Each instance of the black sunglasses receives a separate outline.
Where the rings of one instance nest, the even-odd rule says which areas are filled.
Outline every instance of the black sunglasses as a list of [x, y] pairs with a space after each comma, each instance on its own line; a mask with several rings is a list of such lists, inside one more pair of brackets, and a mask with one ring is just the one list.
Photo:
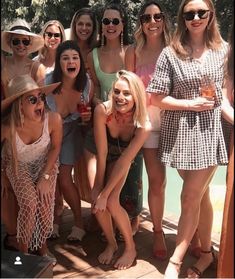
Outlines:
[[45, 32], [45, 33], [51, 40], [52, 37], [56, 38], [60, 38], [61, 36], [61, 34], [59, 33]]
[[120, 19], [116, 18], [111, 19], [105, 18], [104, 19], [103, 17], [102, 22], [104, 25], [108, 25], [112, 23], [114, 25], [118, 25], [120, 23]]
[[21, 40], [17, 38], [13, 39], [12, 38], [12, 43], [15, 47], [16, 46], [18, 45], [22, 42], [24, 46], [29, 46], [30, 42], [30, 40], [28, 39], [23, 39]]
[[40, 101], [45, 102], [46, 100], [46, 96], [43, 92], [42, 94], [38, 95], [38, 97], [32, 95], [32, 96], [27, 97], [27, 101], [28, 100], [30, 104], [34, 105], [38, 103]]
[[200, 9], [202, 10], [194, 11], [190, 11], [183, 13], [183, 17], [186, 21], [190, 21], [194, 20], [196, 15], [201, 19], [206, 19], [208, 17], [210, 10], [206, 10]]
[[161, 11], [161, 13], [156, 13], [152, 15], [150, 14], [142, 14], [140, 17], [141, 24], [147, 23], [151, 22], [152, 17], [153, 18], [155, 22], [160, 22], [162, 19], [163, 21], [164, 15]]

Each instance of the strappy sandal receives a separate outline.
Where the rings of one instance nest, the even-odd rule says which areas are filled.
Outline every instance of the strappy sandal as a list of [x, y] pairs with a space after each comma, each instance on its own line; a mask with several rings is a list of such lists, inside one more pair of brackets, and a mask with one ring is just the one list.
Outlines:
[[81, 242], [86, 233], [84, 230], [76, 226], [73, 226], [72, 229], [71, 233], [68, 235], [67, 240], [69, 242], [77, 242], [75, 243]]
[[[203, 277], [203, 273], [209, 268], [211, 268], [216, 269], [217, 265], [217, 258], [215, 254], [215, 252], [213, 246], [211, 246], [211, 250], [207, 251], [201, 250], [201, 253], [207, 254], [212, 253], [212, 258], [213, 256], [212, 262], [202, 271], [200, 270], [195, 266], [194, 265], [189, 268], [191, 270], [198, 276], [194, 278], [199, 278]], [[189, 277], [192, 278], [194, 277]]]
[[[153, 256], [157, 259], [161, 261], [163, 261], [167, 259], [167, 249], [155, 249], [156, 243], [156, 239], [154, 241], [155, 243], [153, 249]], [[154, 230], [154, 227], [153, 230], [154, 235], [155, 239], [157, 236], [157, 235], [162, 234], [163, 238], [163, 240], [166, 248], [165, 239], [165, 235], [163, 230], [162, 229], [158, 231]]]
[[59, 230], [59, 225], [57, 224], [53, 224], [53, 230], [50, 237], [49, 238], [50, 240], [54, 240], [59, 238], [60, 237]]
[[15, 237], [17, 235], [15, 234], [6, 234], [5, 238], [4, 236], [3, 244], [5, 249], [13, 251], [19, 251], [19, 249], [18, 249], [14, 246], [9, 244], [9, 239], [7, 238], [11, 237]]

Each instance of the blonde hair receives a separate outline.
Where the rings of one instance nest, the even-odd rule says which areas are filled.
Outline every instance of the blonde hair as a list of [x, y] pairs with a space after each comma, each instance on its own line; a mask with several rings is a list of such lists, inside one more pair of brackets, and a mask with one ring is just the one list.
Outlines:
[[[179, 8], [177, 18], [177, 25], [171, 44], [172, 47], [176, 53], [181, 59], [185, 59], [190, 57], [191, 55], [192, 50], [189, 49], [188, 40], [188, 34], [184, 18], [183, 19], [184, 8], [188, 3], [192, 1], [193, 0], [183, 0]], [[210, 9], [210, 16], [208, 24], [205, 33], [205, 41], [207, 48], [209, 48], [213, 50], [219, 49], [223, 41], [223, 40], [220, 34], [218, 25], [215, 13], [215, 9], [212, 1], [210, 0], [202, 0], [207, 4], [209, 11]]]
[[[137, 18], [136, 30], [134, 34], [135, 41], [136, 43], [135, 52], [137, 56], [140, 56], [140, 53], [142, 49], [146, 42], [146, 36], [143, 31], [142, 25], [140, 19], [140, 17], [145, 11], [148, 6], [153, 5], [157, 6], [162, 13], [163, 11], [161, 7], [157, 2], [153, 0], [154, 1], [149, 1], [142, 5], [142, 6], [140, 9], [138, 19]], [[169, 45], [171, 40], [170, 25], [169, 21], [166, 15], [166, 14], [163, 13], [164, 16], [163, 21], [163, 32], [162, 37], [164, 46], [165, 46]]]
[[[40, 33], [43, 37], [44, 39], [45, 37], [45, 33], [48, 27], [54, 25], [59, 28], [61, 36], [61, 43], [65, 41], [66, 39], [64, 28], [62, 24], [57, 20], [51, 20], [47, 22], [46, 22], [42, 28], [41, 32]], [[47, 48], [44, 43], [44, 47], [40, 49], [38, 53], [39, 57], [39, 61], [45, 59], [47, 52]]]
[[18, 163], [17, 159], [16, 140], [16, 127], [17, 127], [22, 125], [21, 120], [20, 112], [21, 106], [21, 99], [23, 97], [18, 98], [12, 103], [11, 110], [9, 117], [10, 127], [10, 138], [9, 142], [10, 150], [13, 160], [12, 165], [13, 163], [13, 169], [15, 170], [15, 174], [17, 177], [18, 173]]
[[110, 109], [110, 113], [114, 112], [113, 98], [112, 97], [114, 93], [114, 90], [116, 82], [121, 79], [127, 81], [128, 84], [135, 103], [134, 110], [133, 118], [134, 124], [135, 122], [137, 126], [145, 127], [146, 122], [147, 118], [146, 101], [146, 97], [145, 88], [143, 83], [141, 79], [134, 73], [130, 71], [122, 70], [121, 70], [117, 72], [117, 78], [113, 83], [111, 91], [109, 95], [110, 103], [111, 101]]

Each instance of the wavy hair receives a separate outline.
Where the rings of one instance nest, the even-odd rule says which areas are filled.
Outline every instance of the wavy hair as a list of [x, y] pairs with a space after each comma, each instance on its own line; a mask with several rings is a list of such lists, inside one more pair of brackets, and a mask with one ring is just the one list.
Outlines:
[[116, 82], [121, 79], [127, 81], [128, 84], [135, 103], [135, 108], [133, 116], [134, 123], [141, 127], [145, 127], [146, 122], [147, 118], [146, 101], [145, 87], [141, 79], [134, 73], [130, 71], [125, 70], [121, 70], [117, 72], [117, 77], [115, 81], [113, 83], [112, 88], [109, 95], [109, 98], [111, 102], [110, 111], [109, 110], [110, 113], [114, 112], [113, 98], [112, 97], [114, 93], [114, 90]]
[[98, 41], [97, 39], [98, 29], [98, 25], [96, 17], [94, 13], [91, 8], [87, 7], [83, 8], [82, 8], [75, 12], [71, 21], [70, 28], [70, 40], [73, 40], [78, 42], [78, 37], [76, 33], [76, 24], [79, 19], [82, 15], [88, 15], [90, 18], [93, 24], [93, 30], [91, 35], [88, 39], [88, 45], [91, 49], [95, 47], [96, 46]]
[[225, 76], [234, 81], [234, 21], [230, 31], [229, 40], [229, 48], [227, 57], [225, 65]]
[[140, 16], [144, 14], [147, 7], [151, 5], [156, 5], [164, 15], [163, 37], [163, 42], [165, 47], [166, 46], [169, 45], [171, 40], [170, 25], [167, 14], [165, 12], [162, 8], [162, 7], [157, 1], [153, 0], [148, 0], [150, 1], [147, 1], [142, 5], [138, 14], [136, 26], [136, 30], [134, 34], [136, 45], [135, 51], [137, 56], [139, 56], [142, 49], [146, 41], [146, 37], [143, 31], [142, 25], [140, 20]]
[[[52, 82], [61, 82], [63, 74], [60, 63], [60, 59], [63, 52], [69, 49], [75, 50], [79, 54], [80, 62], [80, 70], [76, 78], [75, 84], [75, 88], [74, 89], [78, 91], [83, 91], [85, 87], [87, 82], [87, 78], [86, 71], [83, 59], [81, 53], [80, 49], [76, 42], [71, 40], [66, 40], [58, 46], [56, 53], [55, 67], [52, 76]], [[57, 90], [53, 93], [58, 93], [61, 87], [60, 85]]]
[[[57, 20], [51, 20], [47, 22], [46, 22], [42, 28], [42, 29], [40, 33], [43, 37], [45, 40], [45, 33], [48, 27], [54, 25], [58, 27], [60, 31], [61, 37], [61, 42], [64, 42], [66, 39], [64, 28], [62, 24], [62, 23]], [[45, 59], [47, 51], [47, 47], [44, 45], [45, 46], [41, 49], [40, 49], [38, 53], [39, 57], [39, 62], [41, 59]]]
[[[183, 0], [179, 8], [177, 18], [177, 25], [171, 44], [172, 47], [176, 53], [181, 59], [185, 59], [191, 56], [191, 54], [192, 50], [189, 49], [188, 40], [189, 39], [188, 32], [186, 27], [184, 17], [183, 19], [184, 8], [188, 3], [192, 1], [193, 0]], [[210, 16], [208, 24], [205, 33], [205, 41], [207, 48], [209, 48], [213, 50], [219, 49], [223, 41], [223, 40], [220, 34], [219, 28], [216, 17], [215, 10], [212, 0], [202, 0], [207, 4], [209, 11], [210, 9]]]

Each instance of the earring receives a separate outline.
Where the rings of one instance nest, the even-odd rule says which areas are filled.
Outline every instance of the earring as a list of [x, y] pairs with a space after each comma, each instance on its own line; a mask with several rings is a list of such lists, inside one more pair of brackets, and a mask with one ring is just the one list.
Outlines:
[[104, 43], [105, 37], [104, 39], [104, 34], [102, 32], [101, 39], [101, 47], [105, 46], [104, 45]]
[[123, 30], [120, 35], [120, 39], [121, 49], [123, 49]]

